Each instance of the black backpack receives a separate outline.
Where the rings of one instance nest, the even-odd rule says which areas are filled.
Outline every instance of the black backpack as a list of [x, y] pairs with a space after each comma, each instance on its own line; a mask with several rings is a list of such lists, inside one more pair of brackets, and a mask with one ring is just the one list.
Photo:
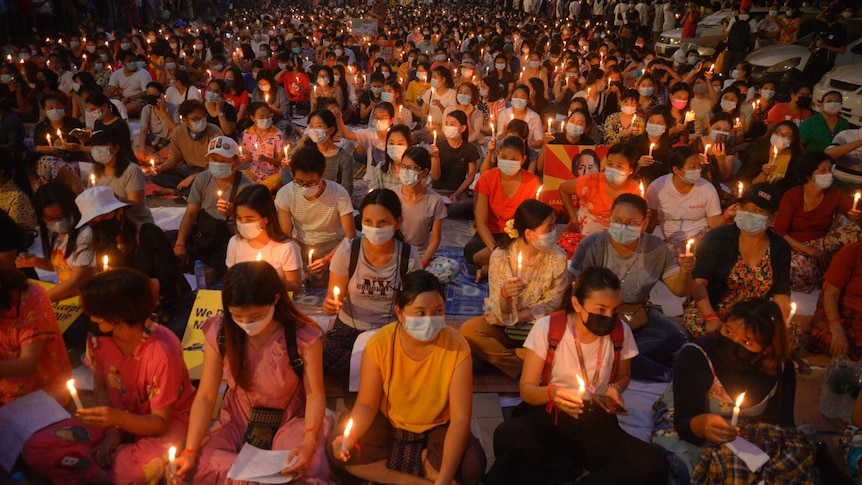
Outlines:
[[748, 52], [751, 48], [752, 44], [751, 35], [751, 27], [749, 23], [749, 19], [743, 20], [740, 18], [736, 18], [731, 28], [728, 36], [727, 49], [729, 51], [740, 52]]

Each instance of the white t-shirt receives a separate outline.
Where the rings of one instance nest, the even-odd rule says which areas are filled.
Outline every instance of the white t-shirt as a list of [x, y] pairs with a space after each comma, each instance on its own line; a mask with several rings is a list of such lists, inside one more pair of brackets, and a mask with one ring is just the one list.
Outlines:
[[[393, 306], [396, 293], [401, 287], [401, 281], [399, 268], [401, 255], [402, 242], [396, 241], [394, 252], [390, 261], [380, 267], [371, 266], [366, 259], [361, 248], [354, 274], [347, 284], [344, 305], [339, 313], [339, 318], [343, 323], [363, 331], [383, 326], [396, 320]], [[330, 271], [334, 274], [348, 277], [352, 240], [344, 240], [334, 253], [330, 265]], [[412, 271], [423, 269], [416, 248], [410, 247], [410, 258], [406, 274]]]
[[693, 237], [709, 226], [707, 218], [722, 214], [719, 197], [715, 187], [703, 178], [699, 179], [689, 193], [685, 194], [680, 193], [672, 182], [673, 174], [668, 174], [658, 178], [650, 184], [646, 192], [650, 208], [656, 212], [666, 240], [684, 240]]
[[[854, 129], [844, 130], [835, 135], [831, 144], [826, 148], [831, 148], [849, 144], [859, 141], [862, 137], [862, 128], [852, 128]], [[842, 165], [857, 170], [862, 170], [862, 148], [857, 148], [837, 160]]]
[[187, 99], [192, 99], [202, 101], [201, 90], [193, 86], [188, 87], [186, 92], [181, 95], [173, 85], [167, 88], [165, 96], [165, 102], [168, 114], [175, 123], [179, 123], [180, 121], [177, 111], [180, 105]]
[[[530, 142], [542, 139], [543, 133], [542, 122], [540, 116], [536, 112], [529, 108], [527, 108], [527, 113], [524, 120], [527, 124], [529, 129], [529, 134], [528, 141]], [[496, 129], [498, 135], [505, 133], [509, 122], [513, 119], [512, 108], [508, 107], [500, 112], [497, 118], [499, 122]]]
[[[576, 375], [583, 377], [572, 330], [574, 325], [574, 316], [570, 314], [564, 334], [556, 350], [554, 361], [551, 371], [551, 383], [574, 391], [579, 388]], [[610, 335], [600, 338], [589, 344], [580, 343], [589, 381], [587, 387], [592, 382], [596, 367], [596, 362], [600, 345], [602, 349], [601, 369], [596, 386], [597, 393], [603, 394], [606, 387], [609, 382], [614, 357], [613, 346]], [[548, 334], [550, 322], [550, 316], [545, 316], [536, 321], [523, 346], [532, 351], [543, 360], [546, 358], [548, 346]], [[628, 325], [623, 322], [624, 338], [623, 344], [620, 354], [620, 361], [631, 359], [639, 353], [632, 333]]]
[[148, 71], [144, 69], [139, 69], [129, 76], [124, 69], [119, 69], [112, 74], [109, 81], [109, 85], [121, 89], [124, 97], [129, 97], [138, 95], [146, 91], [146, 85], [153, 81]]
[[341, 216], [354, 213], [350, 197], [342, 186], [336, 182], [324, 179], [326, 187], [321, 195], [313, 200], [306, 199], [301, 188], [294, 182], [290, 182], [278, 191], [276, 197], [276, 205], [279, 210], [285, 210], [290, 212], [293, 221], [294, 237], [304, 245], [314, 245], [344, 238], [343, 228], [341, 222]]
[[253, 248], [249, 241], [236, 235], [229, 240], [226, 256], [226, 266], [229, 268], [235, 264], [242, 262], [256, 261], [259, 252], [262, 256], [262, 260], [270, 263], [280, 274], [301, 269], [302, 265], [299, 245], [292, 240], [281, 242], [271, 240], [262, 248]]

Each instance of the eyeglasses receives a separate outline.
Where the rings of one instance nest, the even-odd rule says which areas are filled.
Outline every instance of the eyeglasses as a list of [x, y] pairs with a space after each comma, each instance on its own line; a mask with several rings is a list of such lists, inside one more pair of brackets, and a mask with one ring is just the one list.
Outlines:
[[626, 222], [618, 220], [612, 218], [609, 223], [615, 224], [619, 224], [627, 226], [631, 228], [636, 228], [641, 227], [644, 221], [637, 221], [639, 222], [630, 221]]
[[319, 185], [320, 181], [319, 178], [317, 181], [309, 182], [304, 182], [294, 179], [295, 184], [300, 187], [306, 188], [313, 187]]
[[397, 166], [399, 170], [411, 170], [417, 172], [421, 172], [423, 169], [419, 167], [414, 165], [409, 165], [409, 166], [402, 163], [399, 163]]

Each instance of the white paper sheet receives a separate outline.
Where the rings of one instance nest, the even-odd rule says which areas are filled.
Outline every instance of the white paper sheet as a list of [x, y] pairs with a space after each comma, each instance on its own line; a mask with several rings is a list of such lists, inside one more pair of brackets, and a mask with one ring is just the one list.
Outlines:
[[741, 437], [737, 437], [734, 441], [726, 444], [726, 446], [740, 458], [746, 465], [752, 473], [756, 472], [760, 468], [769, 461], [770, 457], [755, 445]]
[[296, 463], [298, 456], [294, 456], [288, 464], [287, 459], [291, 454], [291, 450], [263, 450], [245, 443], [228, 473], [228, 478], [232, 479], [274, 484], [290, 482], [294, 477], [290, 475], [281, 475], [282, 470]]
[[5, 470], [10, 471], [22, 450], [24, 444], [34, 433], [43, 428], [71, 417], [59, 404], [59, 403], [43, 390], [39, 390], [14, 400], [0, 408], [0, 464]]

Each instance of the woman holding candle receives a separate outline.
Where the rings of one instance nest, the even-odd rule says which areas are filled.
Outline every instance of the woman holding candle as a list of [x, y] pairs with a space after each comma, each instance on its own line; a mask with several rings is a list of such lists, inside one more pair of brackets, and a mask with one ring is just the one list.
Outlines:
[[338, 126], [335, 115], [327, 109], [321, 109], [310, 113], [309, 118], [309, 124], [305, 134], [308, 140], [305, 144], [314, 144], [326, 159], [326, 167], [323, 177], [340, 184], [349, 195], [353, 193], [354, 162], [350, 152], [335, 143], [333, 139], [338, 132]]
[[[668, 387], [656, 408], [656, 426], [653, 441], [673, 455], [680, 483], [701, 483], [728, 483], [728, 477], [733, 477], [741, 483], [763, 480], [769, 483], [817, 483], [813, 445], [794, 427], [794, 399], [796, 392], [795, 368], [790, 360], [787, 330], [781, 308], [775, 303], [759, 297], [741, 301], [732, 306], [719, 326], [719, 331], [703, 337], [684, 347], [677, 358], [672, 386]], [[738, 438], [747, 439], [771, 457], [756, 473], [751, 471], [727, 445]]]
[[148, 164], [152, 169], [151, 159], [159, 164], [166, 160], [170, 152], [170, 140], [172, 132], [177, 126], [168, 114], [164, 94], [165, 88], [159, 82], [149, 82], [146, 88], [146, 102], [141, 112], [141, 118], [140, 132], [134, 146], [136, 158], [141, 165]]
[[[447, 212], [449, 217], [464, 217], [472, 213], [474, 208], [473, 199], [469, 193], [469, 189], [475, 178], [480, 152], [476, 145], [468, 142], [468, 118], [466, 114], [458, 109], [448, 112], [442, 129], [444, 137], [437, 144], [432, 146], [430, 150], [431, 163], [430, 174], [435, 192], [448, 198]], [[497, 143], [492, 140], [488, 146], [493, 146]]]
[[334, 78], [334, 73], [331, 67], [325, 65], [319, 67], [315, 77], [316, 83], [311, 87], [310, 108], [313, 111], [324, 107], [318, 105], [318, 100], [325, 97], [335, 99], [338, 103], [339, 109], [344, 110], [348, 108], [344, 96], [343, 91], [340, 86], [333, 82]]
[[76, 416], [42, 429], [28, 440], [22, 453], [25, 463], [54, 483], [154, 483], [164, 476], [166, 450], [170, 443], [181, 443], [186, 432], [195, 391], [184, 363], [180, 340], [166, 328], [148, 319], [157, 305], [156, 290], [146, 275], [130, 269], [116, 269], [96, 276], [81, 287], [82, 308], [99, 332], [87, 341], [89, 362], [93, 375], [95, 407], [78, 409]]
[[[846, 193], [832, 186], [833, 159], [821, 152], [809, 152], [801, 157], [799, 164], [799, 176], [806, 183], [789, 189], [782, 197], [773, 231], [788, 242], [793, 250], [791, 258], [791, 290], [809, 293], [822, 287], [822, 276], [834, 255], [842, 246], [858, 241], [862, 232], [856, 222], [859, 218], [860, 210], [852, 210], [852, 200]], [[839, 225], [838, 220], [842, 215], [854, 223]]]
[[343, 433], [344, 425], [334, 427], [327, 448], [332, 465], [357, 477], [387, 483], [416, 483], [424, 476], [426, 482], [479, 484], [485, 470], [485, 454], [479, 441], [470, 432], [472, 398], [472, 364], [469, 347], [458, 331], [445, 324], [445, 290], [434, 276], [424, 271], [415, 271], [406, 275], [394, 303], [396, 321], [385, 326], [370, 338], [363, 354], [358, 397], [350, 415], [351, 430]]
[[344, 139], [354, 141], [358, 144], [357, 153], [366, 154], [366, 171], [373, 173], [375, 167], [384, 162], [388, 152], [387, 139], [390, 127], [394, 124], [395, 108], [391, 103], [380, 101], [372, 111], [369, 127], [354, 130], [347, 127], [340, 111], [334, 113], [338, 127], [338, 131]]
[[[413, 137], [410, 129], [407, 125], [397, 124], [391, 127], [386, 134], [386, 151], [383, 163], [379, 164], [375, 167], [372, 175], [371, 186], [372, 189], [386, 188], [392, 188], [400, 184], [399, 176], [396, 170], [396, 166], [402, 162], [402, 158], [405, 151], [413, 145]], [[430, 177], [424, 177], [420, 181], [425, 185], [431, 185]]]
[[[184, 450], [176, 460], [177, 474], [174, 483], [228, 484], [227, 474], [244, 442], [267, 449], [292, 451], [288, 462], [296, 457], [296, 463], [285, 467], [284, 473], [298, 474], [297, 483], [317, 483], [315, 479], [326, 480], [328, 471], [324, 449], [330, 423], [325, 416], [325, 397], [323, 377], [321, 330], [315, 323], [300, 312], [289, 298], [278, 272], [267, 262], [243, 262], [231, 267], [225, 276], [221, 300], [226, 313], [207, 320], [202, 327], [205, 336], [204, 359], [198, 393], [192, 406]], [[216, 423], [210, 426], [222, 379], [227, 380], [227, 389]]]
[[[321, 311], [328, 315], [337, 315], [333, 326], [327, 334], [324, 359], [327, 373], [341, 378], [346, 382], [350, 357], [356, 337], [362, 332], [379, 328], [394, 320], [392, 302], [404, 276], [412, 270], [421, 269], [422, 265], [417, 251], [404, 241], [399, 229], [403, 221], [401, 204], [397, 195], [390, 189], [378, 189], [366, 194], [360, 210], [363, 230], [361, 237], [346, 240], [335, 250], [330, 266], [329, 290]], [[341, 297], [334, 295], [334, 288], [346, 290]]]
[[41, 389], [65, 406], [70, 397], [64, 382], [70, 377], [71, 369], [65, 346], [47, 292], [37, 282], [29, 282], [24, 274], [14, 268], [0, 267], [0, 407], [18, 398]]
[[[593, 119], [585, 109], [579, 108], [571, 112], [569, 117], [564, 124], [565, 128], [560, 133], [552, 134], [553, 138], [546, 142], [550, 145], [595, 145], [596, 143], [590, 136], [593, 126]], [[537, 163], [537, 171], [541, 172], [543, 169], [543, 157], [541, 157]]]
[[691, 92], [688, 84], [681, 82], [677, 82], [669, 87], [669, 121], [667, 132], [670, 137], [673, 146], [677, 146], [681, 144], [688, 144], [689, 136], [692, 131], [695, 118], [694, 112], [689, 112], [689, 101], [691, 97]]
[[834, 257], [824, 276], [824, 285], [812, 322], [811, 336], [806, 343], [809, 351], [819, 354], [827, 354], [835, 357], [846, 355], [856, 362], [862, 357], [862, 300], [862, 242], [856, 242], [844, 246]]
[[[267, 70], [262, 70], [258, 72], [257, 85], [252, 94], [250, 101], [252, 103], [257, 103], [261, 102], [267, 105], [273, 117], [274, 123], [280, 123], [286, 119], [289, 113], [289, 102], [286, 93], [283, 88], [276, 83], [271, 72]], [[254, 116], [251, 104], [249, 107], [249, 115]]]
[[520, 120], [526, 123], [529, 129], [528, 144], [531, 148], [537, 149], [541, 147], [544, 142], [542, 137], [544, 132], [543, 122], [538, 114], [528, 107], [530, 96], [530, 89], [525, 85], [517, 85], [512, 92], [512, 103], [510, 107], [501, 111], [498, 117], [498, 124], [495, 125], [497, 133], [496, 139], [507, 132], [507, 124], [514, 120]]
[[643, 132], [645, 124], [643, 116], [638, 117], [636, 113], [638, 106], [639, 95], [637, 90], [631, 89], [626, 89], [621, 93], [620, 100], [620, 111], [607, 116], [604, 123], [604, 137], [603, 144], [611, 146], [626, 142], [631, 138], [638, 135]]
[[731, 178], [734, 159], [733, 148], [730, 138], [733, 122], [729, 114], [719, 113], [710, 116], [707, 132], [702, 136], [696, 138], [690, 142], [690, 146], [697, 152], [705, 154], [708, 162], [705, 177], [718, 188], [718, 184]]
[[262, 260], [268, 262], [275, 267], [289, 292], [298, 293], [302, 287], [302, 261], [299, 245], [281, 231], [276, 208], [269, 190], [261, 184], [253, 184], [240, 191], [235, 201], [236, 209], [236, 234], [228, 241], [226, 263], [228, 268], [240, 262], [255, 261], [259, 253]]
[[93, 233], [92, 251], [99, 257], [103, 272], [108, 260], [111, 269], [126, 267], [137, 270], [159, 281], [159, 296], [158, 307], [153, 313], [159, 317], [157, 323], [165, 325], [182, 340], [186, 328], [189, 314], [195, 298], [190, 286], [184, 277], [179, 261], [174, 254], [170, 243], [160, 228], [151, 223], [137, 224], [129, 215], [130, 205], [120, 201], [108, 187], [98, 186], [85, 191], [76, 198], [75, 202], [82, 215], [81, 221], [89, 226]]
[[515, 380], [521, 372], [523, 362], [514, 350], [522, 345], [525, 335], [537, 320], [559, 309], [563, 301], [563, 293], [569, 279], [566, 270], [566, 255], [556, 244], [555, 216], [551, 207], [534, 199], [526, 199], [518, 206], [513, 219], [506, 223], [506, 237], [492, 253], [489, 265], [489, 297], [486, 301], [486, 314], [466, 321], [461, 329], [475, 356], [492, 364], [510, 379]]
[[[628, 144], [618, 143], [609, 150], [607, 164], [603, 172], [581, 176], [560, 185], [560, 192], [563, 205], [569, 216], [569, 227], [584, 236], [605, 230], [609, 227], [609, 218], [613, 201], [623, 193], [640, 194], [640, 187], [631, 177], [635, 166], [635, 152]], [[575, 203], [579, 204], [576, 212]]]
[[[484, 482], [490, 485], [515, 483], [524, 484], [543, 484], [575, 481], [586, 469], [590, 473], [576, 482], [585, 484], [615, 484], [632, 483], [658, 485], [667, 483], [668, 462], [656, 448], [628, 434], [620, 428], [616, 415], [606, 411], [595, 402], [597, 397], [605, 398], [609, 405], [624, 407], [622, 393], [629, 386], [631, 359], [638, 353], [631, 330], [617, 318], [617, 308], [621, 301], [619, 280], [609, 269], [596, 267], [585, 270], [574, 284], [566, 286], [565, 316], [558, 313], [537, 320], [524, 345], [526, 353], [520, 380], [520, 395], [524, 402], [516, 408], [511, 419], [500, 425], [495, 432], [494, 441], [496, 460]], [[564, 332], [550, 362], [548, 338], [552, 318], [565, 318]], [[610, 336], [618, 324], [624, 339], [616, 351]]]
[[152, 214], [146, 203], [145, 187], [146, 181], [141, 168], [135, 161], [128, 158], [126, 153], [121, 150], [122, 143], [116, 139], [116, 133], [108, 131], [99, 131], [94, 133], [89, 142], [90, 154], [94, 162], [93, 172], [96, 176], [96, 185], [109, 187], [118, 199], [129, 204], [127, 215], [135, 224], [155, 223]]
[[764, 136], [752, 143], [741, 157], [741, 164], [737, 177], [744, 181], [750, 180], [754, 183], [766, 182], [776, 184], [784, 192], [797, 185], [806, 181], [799, 173], [799, 161], [804, 152], [798, 128], [792, 121], [783, 121], [774, 125]]
[[628, 144], [635, 149], [637, 164], [634, 176], [648, 185], [654, 180], [669, 173], [668, 156], [672, 146], [672, 139], [667, 130], [671, 124], [671, 118], [665, 106], [654, 106], [646, 117], [646, 127], [644, 133], [631, 139]]
[[254, 124], [244, 131], [242, 139], [243, 151], [245, 155], [241, 156], [241, 162], [251, 162], [251, 166], [246, 173], [256, 183], [262, 184], [272, 191], [276, 190], [281, 186], [282, 180], [281, 174], [286, 157], [283, 152], [285, 145], [285, 134], [273, 124], [274, 115], [268, 104], [260, 102], [253, 102], [249, 107], [249, 113]]
[[76, 128], [80, 129], [84, 127], [83, 123], [67, 115], [62, 99], [53, 95], [48, 95], [41, 99], [41, 105], [46, 115], [45, 119], [36, 124], [33, 134], [33, 139], [36, 152], [43, 155], [53, 154], [69, 161], [84, 161], [83, 154], [70, 153], [62, 149], [64, 142], [77, 143], [77, 138], [70, 137], [69, 133]]
[[747, 187], [739, 201], [734, 224], [720, 227], [709, 231], [696, 248], [697, 264], [693, 276], [692, 298], [686, 305], [683, 321], [685, 328], [696, 338], [717, 330], [732, 305], [739, 301], [751, 298], [772, 298], [787, 316], [790, 309], [790, 267], [791, 249], [788, 243], [770, 229], [779, 206], [779, 190], [772, 184], [756, 184]]
[[491, 255], [498, 245], [507, 239], [504, 229], [507, 220], [513, 219], [516, 209], [524, 200], [534, 198], [541, 183], [538, 178], [523, 168], [526, 161], [526, 144], [520, 137], [508, 136], [502, 140], [500, 150], [497, 156], [497, 167], [488, 170], [481, 175], [474, 188], [476, 233], [464, 248], [464, 256], [467, 263], [477, 266], [476, 279], [480, 280], [486, 276]]

